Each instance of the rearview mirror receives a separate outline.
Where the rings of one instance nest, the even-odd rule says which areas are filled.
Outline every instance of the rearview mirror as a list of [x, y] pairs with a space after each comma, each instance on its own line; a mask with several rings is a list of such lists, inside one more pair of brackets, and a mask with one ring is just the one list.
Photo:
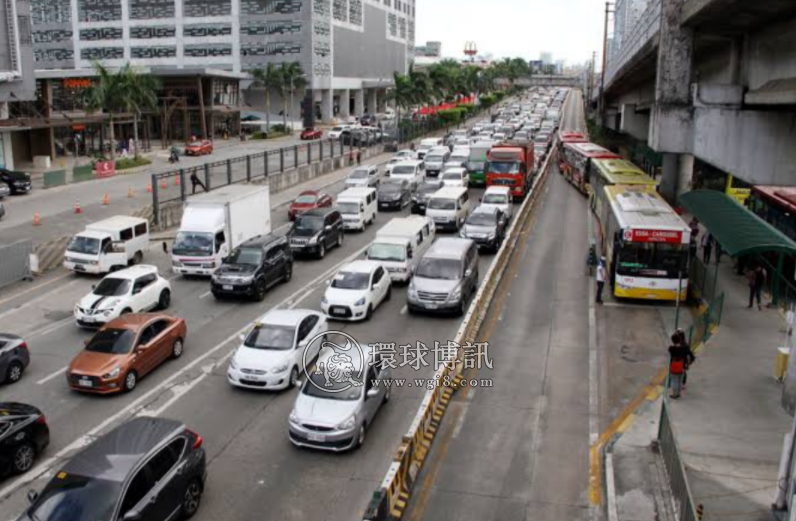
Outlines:
[[135, 510], [131, 510], [127, 512], [126, 512], [123, 517], [123, 521], [137, 521], [141, 519], [141, 516], [139, 512]]
[[366, 394], [366, 398], [373, 398], [377, 396], [378, 396], [378, 389], [374, 388], [369, 390], [368, 390]]
[[332, 230], [332, 226], [330, 225], [326, 225], [324, 230], [328, 232]]
[[28, 501], [32, 504], [33, 503], [38, 499], [39, 495], [37, 491], [33, 490], [29, 490], [27, 494]]
[[240, 334], [239, 337], [239, 339], [241, 342], [245, 340], [246, 336], [245, 334]]
[[467, 269], [465, 273], [466, 278], [471, 276], [473, 272], [472, 269]]

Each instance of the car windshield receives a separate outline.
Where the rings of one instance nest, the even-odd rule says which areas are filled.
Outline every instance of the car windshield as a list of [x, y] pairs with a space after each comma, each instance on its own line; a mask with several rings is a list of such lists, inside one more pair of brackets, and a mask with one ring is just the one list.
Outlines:
[[298, 204], [310, 204], [315, 203], [317, 197], [316, 195], [308, 194], [298, 196], [294, 202]]
[[484, 161], [472, 160], [467, 163], [467, 165], [468, 169], [472, 170], [477, 171], [483, 170], [486, 164], [486, 162]]
[[505, 194], [487, 193], [483, 198], [483, 203], [490, 204], [507, 204], [508, 200], [507, 196]]
[[368, 171], [366, 170], [356, 170], [351, 173], [349, 177], [353, 179], [363, 179], [368, 177]]
[[427, 163], [430, 162], [442, 162], [444, 157], [442, 154], [428, 154], [425, 159]]
[[172, 249], [174, 255], [195, 256], [207, 256], [213, 254], [213, 235], [209, 232], [185, 232], [181, 231], [176, 235]]
[[74, 236], [67, 247], [67, 251], [70, 252], [84, 254], [95, 255], [99, 253], [99, 249], [100, 243], [99, 239], [80, 236]]
[[331, 283], [332, 288], [355, 290], [362, 290], [367, 289], [369, 283], [370, 275], [369, 273], [361, 273], [340, 271], [334, 278]]
[[189, 143], [189, 146], [194, 147], [201, 146], [202, 144], [203, 143], [199, 141], [196, 141]]
[[368, 259], [371, 260], [388, 261], [403, 262], [406, 258], [406, 247], [400, 244], [378, 243], [373, 243], [368, 250]]
[[[317, 398], [344, 401], [354, 401], [360, 398], [364, 386], [353, 386], [350, 382], [346, 381], [338, 382], [337, 379], [329, 378], [329, 386], [327, 383], [326, 377], [323, 370], [319, 369], [309, 374], [312, 382], [306, 382], [302, 389], [302, 394]], [[360, 376], [356, 374], [356, 368], [354, 368], [354, 378]]]
[[549, 135], [547, 134], [538, 134], [534, 139], [535, 144], [536, 143], [546, 143], [549, 139]]
[[495, 223], [495, 219], [494, 214], [486, 212], [473, 212], [468, 216], [466, 220], [466, 224], [476, 226], [493, 226]]
[[295, 327], [289, 326], [267, 325], [253, 328], [249, 333], [244, 342], [244, 346], [255, 349], [270, 350], [287, 350], [292, 349], [295, 335]]
[[338, 202], [337, 207], [341, 214], [354, 215], [358, 215], [360, 210], [360, 204], [356, 202]]
[[424, 184], [419, 187], [417, 191], [419, 193], [424, 194], [433, 193], [437, 191], [441, 188], [440, 184], [433, 183], [435, 184]]
[[384, 183], [380, 184], [378, 189], [379, 193], [398, 193], [402, 190], [402, 185], [398, 183], [391, 183], [387, 182], [389, 183]]
[[324, 218], [321, 216], [310, 216], [302, 215], [304, 216], [299, 216], [295, 224], [295, 230], [304, 230], [317, 231], [322, 229], [324, 224]]
[[337, 126], [332, 128], [333, 131], [342, 131], [344, 128], [345, 127]]
[[520, 169], [520, 162], [498, 161], [491, 161], [489, 164], [489, 172], [493, 173], [502, 174], [515, 174], [519, 173]]
[[432, 210], [456, 210], [456, 202], [454, 199], [442, 198], [436, 198], [432, 197], [427, 207]]
[[230, 264], [235, 264], [259, 266], [262, 262], [263, 252], [262, 248], [241, 248], [234, 249], [226, 262]]
[[469, 154], [466, 154], [458, 155], [455, 154], [451, 156], [449, 161], [451, 162], [466, 163], [469, 158]]
[[135, 337], [135, 332], [129, 329], [104, 329], [95, 334], [86, 346], [86, 351], [108, 354], [127, 354], [132, 350]]
[[407, 174], [414, 174], [415, 170], [415, 166], [408, 166], [398, 165], [394, 167], [393, 166], [392, 175]]
[[94, 288], [93, 293], [100, 296], [120, 296], [125, 295], [129, 292], [131, 285], [131, 281], [127, 279], [115, 278], [105, 278]]
[[32, 519], [44, 521], [87, 521], [108, 520], [112, 519], [118, 499], [122, 492], [123, 482], [71, 474], [60, 472], [48, 484], [30, 510]]
[[433, 279], [456, 280], [461, 279], [461, 263], [459, 260], [451, 259], [427, 258], [423, 258], [416, 269], [415, 276], [423, 278]]
[[450, 172], [445, 172], [443, 175], [443, 180], [457, 180], [457, 181], [462, 179], [462, 173], [460, 172], [454, 172], [448, 171]]

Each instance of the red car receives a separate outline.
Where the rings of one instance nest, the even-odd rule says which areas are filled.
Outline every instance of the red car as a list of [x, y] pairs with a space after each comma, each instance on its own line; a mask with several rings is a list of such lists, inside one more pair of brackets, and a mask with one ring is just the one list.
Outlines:
[[327, 194], [318, 192], [318, 191], [309, 190], [301, 193], [290, 205], [288, 211], [288, 216], [290, 221], [294, 221], [298, 214], [314, 209], [324, 207], [331, 207], [333, 203], [332, 197]]
[[212, 154], [213, 150], [213, 145], [212, 141], [208, 140], [199, 140], [188, 143], [185, 148], [185, 156], [196, 156], [208, 154]]
[[305, 128], [301, 133], [299, 138], [302, 140], [307, 140], [322, 139], [322, 130], [318, 128], [314, 127]]

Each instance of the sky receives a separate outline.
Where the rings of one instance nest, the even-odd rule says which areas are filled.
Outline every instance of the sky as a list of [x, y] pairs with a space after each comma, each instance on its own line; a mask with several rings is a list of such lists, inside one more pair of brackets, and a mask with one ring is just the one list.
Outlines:
[[597, 51], [598, 64], [601, 56], [603, 35], [605, 2], [601, 0], [416, 0], [416, 45], [423, 45], [427, 41], [442, 41], [442, 56], [464, 58], [463, 52], [466, 42], [474, 41], [480, 54], [492, 53], [493, 59], [508, 57], [521, 57], [527, 59], [538, 59], [541, 52], [547, 51], [552, 53], [554, 61], [563, 59], [569, 64], [583, 63], [591, 59], [592, 52]]

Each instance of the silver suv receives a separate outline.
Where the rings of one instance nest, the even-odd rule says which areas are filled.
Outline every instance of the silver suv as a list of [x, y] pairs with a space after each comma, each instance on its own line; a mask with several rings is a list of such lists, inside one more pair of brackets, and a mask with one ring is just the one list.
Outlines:
[[476, 293], [478, 286], [478, 250], [474, 240], [462, 238], [439, 238], [420, 259], [408, 290], [408, 311], [413, 314], [418, 312], [433, 313], [451, 313], [463, 315], [472, 296]]

